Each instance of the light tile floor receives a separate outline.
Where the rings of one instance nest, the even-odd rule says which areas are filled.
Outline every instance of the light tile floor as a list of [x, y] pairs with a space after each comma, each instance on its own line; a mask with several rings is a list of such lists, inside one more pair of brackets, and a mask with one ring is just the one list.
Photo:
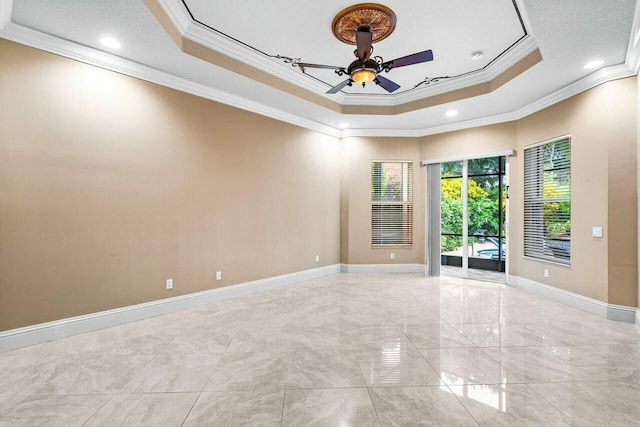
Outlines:
[[[468, 271], [468, 278], [471, 279], [481, 281], [487, 281], [499, 283], [506, 283], [506, 274], [502, 272], [469, 268]], [[464, 271], [461, 267], [457, 267], [446, 265], [440, 265], [440, 275], [452, 277], [465, 278]]]
[[640, 335], [633, 325], [605, 320], [550, 300], [537, 297], [504, 285], [445, 277], [430, 278], [417, 274], [390, 274], [370, 275], [340, 274], [5, 353], [0, 353], [0, 426], [422, 426], [531, 426], [535, 425], [618, 426], [640, 425]]

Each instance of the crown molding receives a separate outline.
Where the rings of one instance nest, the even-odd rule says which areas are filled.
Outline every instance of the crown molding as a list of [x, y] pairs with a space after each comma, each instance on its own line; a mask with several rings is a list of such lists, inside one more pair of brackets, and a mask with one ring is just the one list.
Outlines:
[[538, 100], [519, 109], [515, 113], [515, 120], [520, 119], [572, 97], [607, 82], [636, 75], [638, 73], [633, 71], [629, 65], [625, 63], [600, 69], [591, 74], [586, 76], [581, 79], [558, 90]]
[[529, 56], [539, 48], [533, 37], [528, 36], [513, 48], [485, 70], [476, 72], [468, 76], [432, 83], [412, 91], [396, 95], [373, 95], [347, 94], [339, 93], [338, 101], [343, 104], [351, 105], [384, 106], [397, 106], [446, 93], [471, 87], [478, 84], [489, 83]]
[[636, 7], [629, 41], [627, 49], [626, 58], [625, 62], [630, 68], [634, 74], [638, 74], [640, 67], [640, 3], [636, 3]]
[[183, 34], [187, 30], [189, 26], [193, 21], [188, 11], [182, 6], [180, 1], [172, 0], [155, 0], [164, 10], [167, 15], [171, 20], [178, 30]]
[[468, 76], [458, 78], [451, 80], [444, 80], [426, 85], [421, 88], [397, 95], [371, 95], [349, 94], [339, 93], [338, 101], [342, 104], [353, 105], [384, 106], [398, 106], [407, 103], [453, 91], [467, 88], [478, 84], [487, 83], [498, 77], [502, 74], [534, 52], [538, 47], [534, 37], [527, 36], [490, 66], [485, 70], [478, 71]]
[[359, 137], [392, 137], [413, 138], [421, 136], [420, 130], [410, 129], [386, 129], [349, 128], [341, 130], [340, 138]]
[[[214, 32], [195, 21], [191, 21], [182, 36], [208, 49], [215, 51], [279, 78], [296, 85], [308, 91], [319, 91], [322, 95], [327, 90], [327, 86], [322, 83], [310, 78], [299, 72], [297, 68], [292, 66], [288, 67], [284, 67], [281, 61], [274, 58], [269, 58], [257, 53], [251, 48], [227, 38]], [[327, 99], [335, 100], [327, 95]]]
[[[163, 9], [176, 28], [182, 36], [205, 47], [264, 71], [279, 78], [286, 72], [286, 80], [305, 89], [317, 90], [323, 94], [327, 89], [326, 85], [305, 76], [292, 66], [290, 71], [282, 65], [279, 59], [267, 58], [257, 53], [249, 47], [215, 32], [193, 19], [182, 3], [174, 0], [156, 0]], [[326, 96], [330, 99], [336, 99]]]
[[446, 93], [480, 84], [489, 82], [487, 71], [481, 71], [471, 75], [450, 80], [443, 80], [439, 82], [430, 84], [409, 92], [397, 95], [387, 95], [383, 94], [375, 95], [348, 94], [340, 93], [339, 103], [352, 106], [399, 106], [403, 104]]
[[533, 27], [532, 27], [530, 19], [524, 3], [525, 0], [513, 0], [517, 4], [521, 19], [530, 36], [534, 36], [533, 31]]
[[13, 0], [0, 0], [0, 31], [2, 31], [6, 25], [10, 23], [12, 14]]
[[395, 107], [411, 102], [483, 83], [488, 83], [528, 56], [538, 48], [536, 40], [528, 34], [512, 46], [485, 69], [479, 70], [468, 76], [438, 82], [399, 94], [349, 94], [342, 92], [330, 95], [326, 94], [327, 85], [300, 72], [297, 67], [285, 67], [282, 61], [274, 57], [268, 57], [275, 53], [260, 53], [251, 47], [215, 31], [194, 19], [179, 1], [157, 0], [182, 37], [192, 41], [201, 46], [229, 57], [300, 87], [343, 105], [358, 106], [376, 106]]
[[626, 63], [601, 69], [532, 103], [512, 112], [459, 122], [419, 129], [411, 130], [375, 129], [344, 129], [341, 133], [341, 137], [382, 137], [386, 136], [405, 137], [421, 137], [466, 129], [476, 127], [498, 124], [521, 119], [572, 97], [607, 82], [636, 75], [637, 71], [633, 70]]
[[[482, 118], [417, 129], [379, 129], [373, 128], [351, 129], [341, 129], [289, 113], [182, 78], [108, 53], [54, 37], [10, 22], [13, 0], [0, 0], [0, 37], [9, 40], [122, 74], [127, 75], [198, 96], [338, 138], [363, 136], [372, 137], [419, 137], [522, 119], [527, 116], [606, 82], [636, 75], [640, 67], [640, 4], [636, 8], [625, 63], [601, 69], [575, 82], [514, 111]], [[178, 22], [186, 29], [193, 21], [176, 3], [169, 0], [158, 0], [167, 12], [172, 14], [173, 22]], [[528, 18], [525, 10], [518, 0], [523, 19], [528, 25]], [[525, 45], [536, 44], [532, 35]]]
[[535, 37], [529, 34], [522, 39], [514, 46], [495, 61], [496, 62], [487, 68], [487, 75], [488, 79], [494, 79], [499, 76], [524, 59], [539, 48]]
[[498, 115], [465, 121], [450, 123], [443, 125], [419, 129], [345, 129], [342, 131], [341, 138], [350, 137], [409, 137], [416, 138], [449, 132], [470, 128], [502, 123], [517, 120], [516, 113], [507, 113]]
[[416, 132], [421, 136], [425, 136], [489, 125], [497, 124], [521, 119], [572, 97], [599, 85], [607, 82], [636, 75], [637, 73], [632, 71], [628, 65], [624, 64], [613, 66], [601, 69], [583, 78], [515, 111], [481, 118], [422, 129]]
[[371, 94], [366, 95], [358, 94], [348, 94], [341, 92], [334, 94], [326, 94], [327, 86], [323, 83], [307, 76], [299, 71], [297, 67], [284, 67], [280, 60], [273, 58], [269, 58], [257, 53], [251, 48], [214, 32], [196, 21], [191, 21], [182, 33], [182, 37], [190, 40], [201, 46], [229, 57], [274, 76], [285, 80], [302, 88], [344, 105], [365, 106], [384, 106], [393, 107], [411, 101], [467, 87], [488, 81], [488, 73], [484, 71], [465, 77], [430, 85], [411, 92], [399, 95]]
[[10, 22], [0, 34], [0, 37], [12, 41], [104, 69], [133, 77], [173, 89], [211, 100], [258, 114], [335, 137], [340, 135], [339, 129], [267, 106], [259, 103], [170, 74], [115, 55], [48, 35]]
[[419, 131], [420, 136], [426, 136], [461, 130], [471, 128], [492, 125], [518, 120], [517, 113], [511, 112], [501, 114], [455, 123], [450, 123], [445, 125], [430, 127], [432, 128], [426, 128]]

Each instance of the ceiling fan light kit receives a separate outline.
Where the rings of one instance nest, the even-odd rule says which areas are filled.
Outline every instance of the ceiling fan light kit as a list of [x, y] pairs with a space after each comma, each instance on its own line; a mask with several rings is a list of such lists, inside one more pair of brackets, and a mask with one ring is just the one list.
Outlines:
[[348, 73], [353, 81], [357, 83], [365, 85], [365, 84], [373, 81], [376, 77], [378, 65], [376, 61], [370, 59], [365, 61], [356, 60], [350, 65], [348, 69]]
[[400, 88], [398, 84], [380, 75], [383, 71], [388, 72], [395, 68], [426, 62], [434, 60], [431, 49], [385, 62], [381, 56], [375, 56], [372, 60], [373, 43], [385, 39], [394, 31], [397, 19], [395, 13], [389, 8], [381, 4], [369, 3], [363, 3], [354, 5], [344, 9], [335, 16], [332, 23], [332, 30], [335, 37], [343, 43], [357, 46], [353, 54], [358, 58], [346, 68], [337, 66], [298, 62], [294, 63], [304, 72], [305, 68], [332, 69], [339, 75], [349, 75], [349, 78], [328, 90], [327, 94], [336, 93], [355, 82], [364, 86], [372, 81], [390, 93]]

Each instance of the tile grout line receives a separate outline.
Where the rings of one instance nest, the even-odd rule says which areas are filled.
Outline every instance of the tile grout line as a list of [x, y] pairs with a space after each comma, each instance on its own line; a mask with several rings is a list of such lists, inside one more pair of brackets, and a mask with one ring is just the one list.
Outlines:
[[[474, 421], [478, 427], [480, 427], [480, 422], [474, 417], [466, 406], [460, 399], [453, 391], [450, 386], [443, 381], [443, 385], [449, 390], [449, 392], [464, 409], [468, 414]], [[500, 384], [503, 385], [505, 384]]]
[[376, 416], [376, 420], [378, 421], [378, 426], [382, 426], [378, 412], [373, 397], [372, 399], [371, 391], [371, 387], [367, 384], [363, 369], [359, 359], [356, 354], [356, 350], [352, 348], [353, 356], [354, 356], [360, 372], [364, 385], [366, 389]]
[[105, 402], [92, 414], [83, 422], [81, 426], [84, 427], [91, 419], [95, 417], [98, 412], [103, 408], [114, 398], [115, 394], [111, 394], [113, 395], [109, 395], [109, 398], [105, 400]]
[[[530, 387], [529, 383], [525, 383], [524, 385], [529, 389], [531, 390], [542, 399], [542, 400], [546, 402], [552, 407], [565, 416], [570, 420], [571, 420], [571, 414], [568, 414], [564, 411], [555, 405], [544, 396], [536, 390], [534, 388]], [[555, 383], [538, 383], [541, 384], [557, 384]]]
[[370, 387], [366, 387], [366, 389], [373, 407], [374, 411], [375, 415], [376, 413], [376, 417], [379, 426], [382, 426], [376, 405], [373, 398], [372, 397], [371, 393], [371, 389]]
[[184, 426], [184, 424], [186, 421], [199, 400], [202, 394], [202, 390], [201, 392], [199, 392], [197, 397], [195, 398], [193, 403], [187, 412], [183, 420], [180, 425], [180, 427]]
[[179, 425], [182, 427], [188, 418], [192, 411], [195, 406], [201, 397], [204, 390], [209, 381], [213, 375], [215, 371], [216, 368], [220, 362], [224, 354], [225, 353], [222, 353], [215, 364], [211, 372], [208, 376], [206, 381], [203, 382], [203, 385], [197, 396], [186, 415], [185, 416], [181, 424]]
[[285, 373], [284, 389], [283, 396], [281, 415], [281, 419], [280, 426], [283, 427], [284, 421], [284, 413], [288, 384], [289, 371], [290, 371], [293, 358], [291, 354], [291, 346], [290, 344], [289, 350], [290, 350], [287, 354], [287, 369]]

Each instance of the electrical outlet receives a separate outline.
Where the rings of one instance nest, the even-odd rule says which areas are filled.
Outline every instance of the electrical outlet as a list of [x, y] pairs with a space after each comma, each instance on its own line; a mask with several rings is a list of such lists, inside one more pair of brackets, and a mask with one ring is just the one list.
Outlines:
[[166, 279], [166, 289], [168, 290], [173, 288], [173, 279]]
[[216, 274], [216, 280], [221, 280], [222, 278], [222, 273], [221, 271], [217, 271]]
[[390, 253], [390, 259], [393, 260], [395, 259], [395, 253]]
[[544, 269], [544, 277], [547, 278], [549, 277], [549, 271], [548, 269]]
[[315, 262], [318, 263], [319, 263], [319, 255], [316, 255], [315, 258]]

